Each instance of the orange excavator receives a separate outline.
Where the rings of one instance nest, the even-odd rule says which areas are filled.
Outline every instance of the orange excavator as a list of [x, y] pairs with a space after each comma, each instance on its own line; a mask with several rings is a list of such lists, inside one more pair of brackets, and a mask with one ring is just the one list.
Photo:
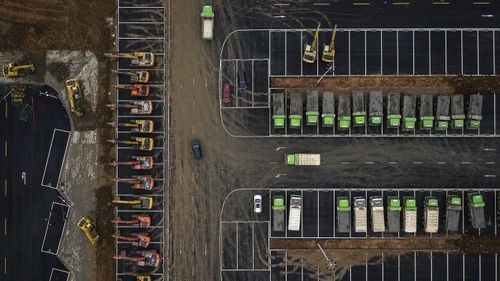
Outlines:
[[124, 252], [121, 253], [121, 255], [115, 256], [114, 255], [114, 259], [121, 260], [123, 260], [131, 262], [138, 266], [145, 267], [158, 267], [161, 258], [159, 254], [153, 251], [137, 251], [136, 253], [132, 254], [134, 256], [129, 256]]
[[149, 85], [141, 84], [134, 84], [132, 85], [115, 85], [114, 88], [119, 89], [131, 90], [130, 94], [132, 95], [130, 96], [145, 97], [149, 96], [150, 92], [150, 90]]
[[151, 217], [147, 215], [132, 215], [130, 219], [123, 219], [119, 217], [118, 217], [114, 220], [112, 220], [112, 223], [114, 223], [118, 225], [125, 225], [129, 227], [138, 228], [147, 228], [151, 227]]
[[122, 241], [131, 241], [133, 246], [137, 246], [142, 248], [146, 248], [149, 246], [151, 238], [148, 235], [144, 234], [138, 234], [134, 233], [127, 236], [123, 235], [122, 236], [119, 232], [112, 235], [112, 237]]
[[130, 123], [123, 123], [113, 122], [107, 123], [110, 125], [115, 128], [120, 127], [126, 127], [131, 128], [130, 132], [147, 133], [152, 133], [154, 129], [154, 124], [152, 120], [144, 120], [140, 119], [142, 120], [130, 120]]
[[130, 114], [135, 114], [144, 115], [151, 114], [153, 109], [153, 105], [151, 100], [144, 101], [140, 100], [142, 101], [135, 101], [126, 103], [116, 104], [108, 104], [107, 106], [114, 110], [118, 108], [129, 108], [130, 110]]
[[135, 175], [137, 176], [132, 176], [132, 178], [114, 178], [113, 181], [131, 184], [134, 189], [136, 189], [151, 190], [154, 186], [154, 180], [152, 176], [147, 176]]
[[128, 144], [132, 145], [132, 148], [142, 150], [148, 151], [152, 151], [154, 146], [154, 142], [153, 138], [137, 137], [131, 137], [131, 140], [119, 140], [113, 139], [108, 141], [114, 144]]
[[123, 162], [114, 161], [110, 164], [113, 166], [132, 166], [131, 168], [135, 170], [137, 170], [152, 169], [154, 165], [154, 161], [152, 156], [131, 156], [131, 157], [133, 161]]
[[126, 75], [130, 77], [130, 82], [133, 83], [148, 83], [150, 79], [150, 73], [147, 71], [120, 71], [112, 70], [113, 73]]

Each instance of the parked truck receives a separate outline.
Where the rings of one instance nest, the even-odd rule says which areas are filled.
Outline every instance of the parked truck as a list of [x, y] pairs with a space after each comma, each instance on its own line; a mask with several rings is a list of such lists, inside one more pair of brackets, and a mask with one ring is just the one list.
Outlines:
[[379, 196], [371, 196], [370, 199], [371, 216], [372, 220], [372, 231], [375, 232], [385, 232], [384, 206], [383, 202], [383, 198]]
[[366, 232], [367, 230], [367, 206], [366, 199], [363, 197], [355, 197], [353, 206], [354, 208], [354, 231], [357, 232]]
[[404, 232], [409, 233], [415, 233], [417, 229], [417, 212], [416, 199], [413, 197], [404, 197], [403, 200], [403, 228]]
[[285, 202], [284, 197], [280, 195], [275, 195], [277, 196], [273, 196], [273, 203], [272, 207], [273, 215], [273, 231], [284, 231], [284, 224], [285, 206]]
[[351, 125], [351, 113], [350, 96], [346, 95], [339, 95], [338, 112], [338, 126], [337, 126], [339, 130], [349, 130]]
[[289, 125], [291, 129], [299, 129], [301, 128], [302, 120], [303, 108], [303, 104], [302, 95], [299, 93], [291, 93], [290, 98], [290, 106]]
[[298, 231], [300, 230], [301, 220], [301, 206], [302, 200], [300, 196], [298, 195], [292, 195], [290, 198], [289, 215], [288, 226], [288, 230], [293, 231]]
[[319, 116], [318, 99], [318, 91], [316, 90], [311, 90], [307, 92], [307, 99], [306, 110], [307, 108], [306, 115], [306, 124], [309, 125], [317, 125], [318, 123]]
[[320, 154], [303, 154], [298, 153], [294, 154], [287, 154], [285, 159], [287, 164], [287, 165], [300, 166], [319, 166], [320, 164], [321, 159], [320, 158]]
[[485, 208], [485, 203], [483, 197], [480, 193], [476, 192], [473, 192], [468, 194], [469, 217], [473, 228], [478, 229], [487, 227], [486, 226], [485, 215], [484, 206]]
[[365, 126], [366, 124], [366, 108], [364, 94], [362, 91], [353, 91], [352, 95], [353, 103], [353, 111], [352, 115], [354, 120], [354, 122], [353, 126]]
[[464, 97], [461, 93], [457, 95], [453, 95], [451, 98], [451, 127], [454, 129], [460, 129], [464, 128], [465, 113], [464, 108]]
[[340, 233], [346, 233], [350, 232], [350, 218], [351, 216], [350, 201], [348, 196], [338, 196], [337, 199], [336, 213], [337, 219], [337, 231]]
[[405, 95], [403, 99], [403, 130], [408, 131], [414, 130], [415, 129], [416, 117], [416, 97], [411, 95]]
[[450, 96], [443, 95], [439, 95], [437, 99], [435, 119], [435, 129], [438, 130], [444, 130], [448, 129], [450, 119]]
[[401, 203], [399, 198], [394, 196], [389, 196], [387, 199], [387, 231], [390, 232], [399, 232], [400, 230], [400, 219], [401, 207]]
[[322, 126], [325, 127], [333, 127], [334, 125], [335, 120], [334, 103], [334, 93], [332, 92], [324, 92], [323, 94], [322, 107]]
[[479, 129], [482, 118], [482, 108], [483, 96], [478, 94], [474, 94], [476, 95], [470, 95], [468, 107], [467, 122], [467, 128], [470, 129]]
[[437, 198], [430, 196], [429, 196], [425, 198], [424, 203], [424, 226], [425, 232], [430, 233], [436, 233], [438, 232], [439, 224], [439, 202]]
[[272, 95], [273, 109], [273, 116], [272, 116], [274, 128], [284, 128], [285, 124], [285, 120], [284, 101], [284, 94], [282, 93], [273, 93]]
[[431, 129], [433, 125], [434, 121], [433, 108], [433, 96], [429, 95], [422, 95], [421, 97], [420, 95], [420, 100], [419, 125], [420, 129]]
[[371, 91], [370, 93], [369, 108], [369, 124], [372, 126], [380, 126], [381, 122], [382, 122], [383, 108], [383, 101], [382, 92], [380, 91]]
[[455, 232], [459, 230], [461, 213], [462, 209], [462, 198], [458, 196], [454, 195], [450, 195], [447, 197], [446, 218], [446, 223], [445, 221], [447, 231]]
[[202, 21], [202, 29], [203, 33], [202, 38], [205, 40], [212, 40], [213, 38], [213, 26], [214, 16], [213, 7], [210, 5], [207, 5], [203, 6], [201, 15]]
[[390, 128], [398, 128], [400, 127], [401, 119], [401, 108], [400, 97], [400, 93], [390, 93], [388, 94], [387, 103], [387, 127]]

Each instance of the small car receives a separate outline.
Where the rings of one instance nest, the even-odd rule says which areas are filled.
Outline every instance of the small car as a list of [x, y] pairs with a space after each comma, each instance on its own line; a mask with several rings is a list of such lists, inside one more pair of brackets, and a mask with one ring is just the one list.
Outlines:
[[241, 90], [245, 90], [247, 89], [247, 85], [246, 81], [245, 72], [241, 70], [239, 70], [238, 73], [238, 79], [239, 89]]
[[191, 144], [194, 156], [194, 157], [196, 160], [200, 160], [202, 158], [201, 147], [200, 143], [198, 139], [192, 139]]
[[261, 195], [257, 195], [259, 194], [255, 195], [254, 196], [254, 212], [257, 213], [261, 213], [262, 211], [262, 199]]
[[223, 92], [223, 102], [224, 104], [228, 104], [231, 103], [231, 86], [228, 82], [224, 83]]

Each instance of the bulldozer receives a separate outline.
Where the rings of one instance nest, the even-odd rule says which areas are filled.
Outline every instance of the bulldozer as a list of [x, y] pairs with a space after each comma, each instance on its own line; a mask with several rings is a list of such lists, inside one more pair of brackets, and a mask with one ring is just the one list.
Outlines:
[[129, 227], [140, 228], [149, 228], [151, 225], [151, 217], [147, 215], [133, 215], [132, 214], [131, 219], [123, 219], [119, 217], [118, 217], [114, 220], [112, 220], [112, 223], [119, 225], [119, 224], [126, 225]]
[[33, 64], [25, 65], [18, 65], [14, 63], [10, 63], [2, 66], [2, 72], [3, 76], [8, 78], [21, 77], [26, 76], [26, 75], [35, 71], [35, 68]]
[[113, 88], [120, 89], [130, 90], [131, 92], [130, 91], [131, 96], [142, 97], [148, 97], [150, 93], [150, 90], [149, 85], [141, 84], [135, 84], [131, 85], [117, 85]]
[[84, 112], [80, 105], [79, 104], [80, 100], [83, 98], [83, 94], [78, 80], [74, 78], [66, 80], [66, 87], [68, 92], [70, 105], [70, 109], [72, 113], [79, 117], [83, 116]]
[[324, 62], [331, 63], [334, 61], [335, 53], [335, 47], [334, 45], [337, 27], [337, 25], [336, 24], [332, 30], [332, 35], [331, 40], [329, 45], [324, 44], [323, 47], [322, 59]]
[[122, 236], [119, 232], [112, 235], [112, 237], [122, 241], [127, 241], [132, 242], [132, 245], [135, 246], [143, 248], [147, 248], [149, 246], [151, 238], [148, 235], [144, 234], [138, 234], [134, 233], [127, 236], [123, 235]]
[[133, 257], [129, 256], [124, 252], [117, 256], [114, 256], [114, 259], [121, 260], [123, 260], [131, 262], [138, 266], [145, 267], [158, 267], [161, 258], [159, 254], [153, 251], [137, 251], [134, 255]]
[[147, 190], [151, 190], [154, 186], [154, 180], [152, 176], [136, 175], [137, 176], [132, 176], [132, 178], [114, 178], [113, 181], [118, 182], [132, 184], [132, 188], [137, 189]]
[[140, 100], [142, 101], [135, 101], [126, 103], [118, 104], [108, 104], [107, 106], [114, 110], [118, 108], [129, 108], [130, 110], [130, 114], [147, 115], [152, 113], [153, 107], [152, 101], [149, 100], [145, 101]]
[[122, 126], [123, 127], [127, 127], [132, 128], [130, 132], [145, 133], [152, 133], [154, 129], [154, 122], [151, 120], [130, 120], [130, 123], [123, 123], [113, 122], [107, 123], [110, 125], [115, 128]]
[[112, 70], [113, 73], [118, 74], [126, 75], [130, 77], [130, 82], [133, 83], [148, 83], [150, 80], [150, 73], [147, 71], [120, 71]]
[[154, 64], [154, 54], [150, 52], [134, 52], [130, 53], [105, 53], [104, 55], [108, 57], [118, 59], [122, 58], [125, 59], [129, 59], [132, 66], [148, 67], [152, 67]]
[[114, 144], [128, 144], [132, 145], [132, 149], [133, 148], [146, 151], [152, 151], [154, 146], [154, 140], [153, 138], [139, 137], [131, 137], [131, 140], [119, 140], [113, 139], [108, 141]]
[[145, 209], [149, 210], [152, 209], [153, 205], [153, 198], [149, 196], [141, 196], [137, 197], [133, 197], [135, 198], [130, 200], [126, 199], [121, 199], [121, 198], [113, 200], [112, 202], [116, 204], [126, 205], [130, 205], [133, 209]]
[[306, 63], [314, 63], [316, 59], [317, 49], [317, 42], [320, 26], [320, 24], [319, 23], [315, 32], [313, 40], [311, 44], [306, 44], [304, 49], [303, 60]]
[[91, 243], [93, 246], [97, 241], [99, 237], [99, 236], [96, 232], [96, 227], [95, 223], [91, 221], [91, 219], [85, 216], [81, 217], [77, 224], [80, 229], [85, 233], [85, 235]]
[[132, 166], [131, 168], [135, 170], [141, 170], [152, 169], [154, 165], [154, 161], [152, 156], [132, 156], [132, 161], [124, 162], [114, 161], [110, 164], [113, 166]]

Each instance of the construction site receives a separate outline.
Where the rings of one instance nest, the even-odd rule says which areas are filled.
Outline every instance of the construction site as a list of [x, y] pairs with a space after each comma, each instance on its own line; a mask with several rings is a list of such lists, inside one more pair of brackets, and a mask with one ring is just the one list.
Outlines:
[[53, 281], [107, 280], [126, 281], [211, 280], [229, 281], [424, 280], [499, 280], [500, 227], [500, 114], [500, 40], [499, 3], [469, 1], [419, 1], [219, 0], [210, 2], [195, 0], [125, 0], [103, 1], [37, 0], [26, 2], [0, 0], [0, 147], [0, 173], [4, 187], [2, 218], [4, 231], [0, 249], [0, 280]]

